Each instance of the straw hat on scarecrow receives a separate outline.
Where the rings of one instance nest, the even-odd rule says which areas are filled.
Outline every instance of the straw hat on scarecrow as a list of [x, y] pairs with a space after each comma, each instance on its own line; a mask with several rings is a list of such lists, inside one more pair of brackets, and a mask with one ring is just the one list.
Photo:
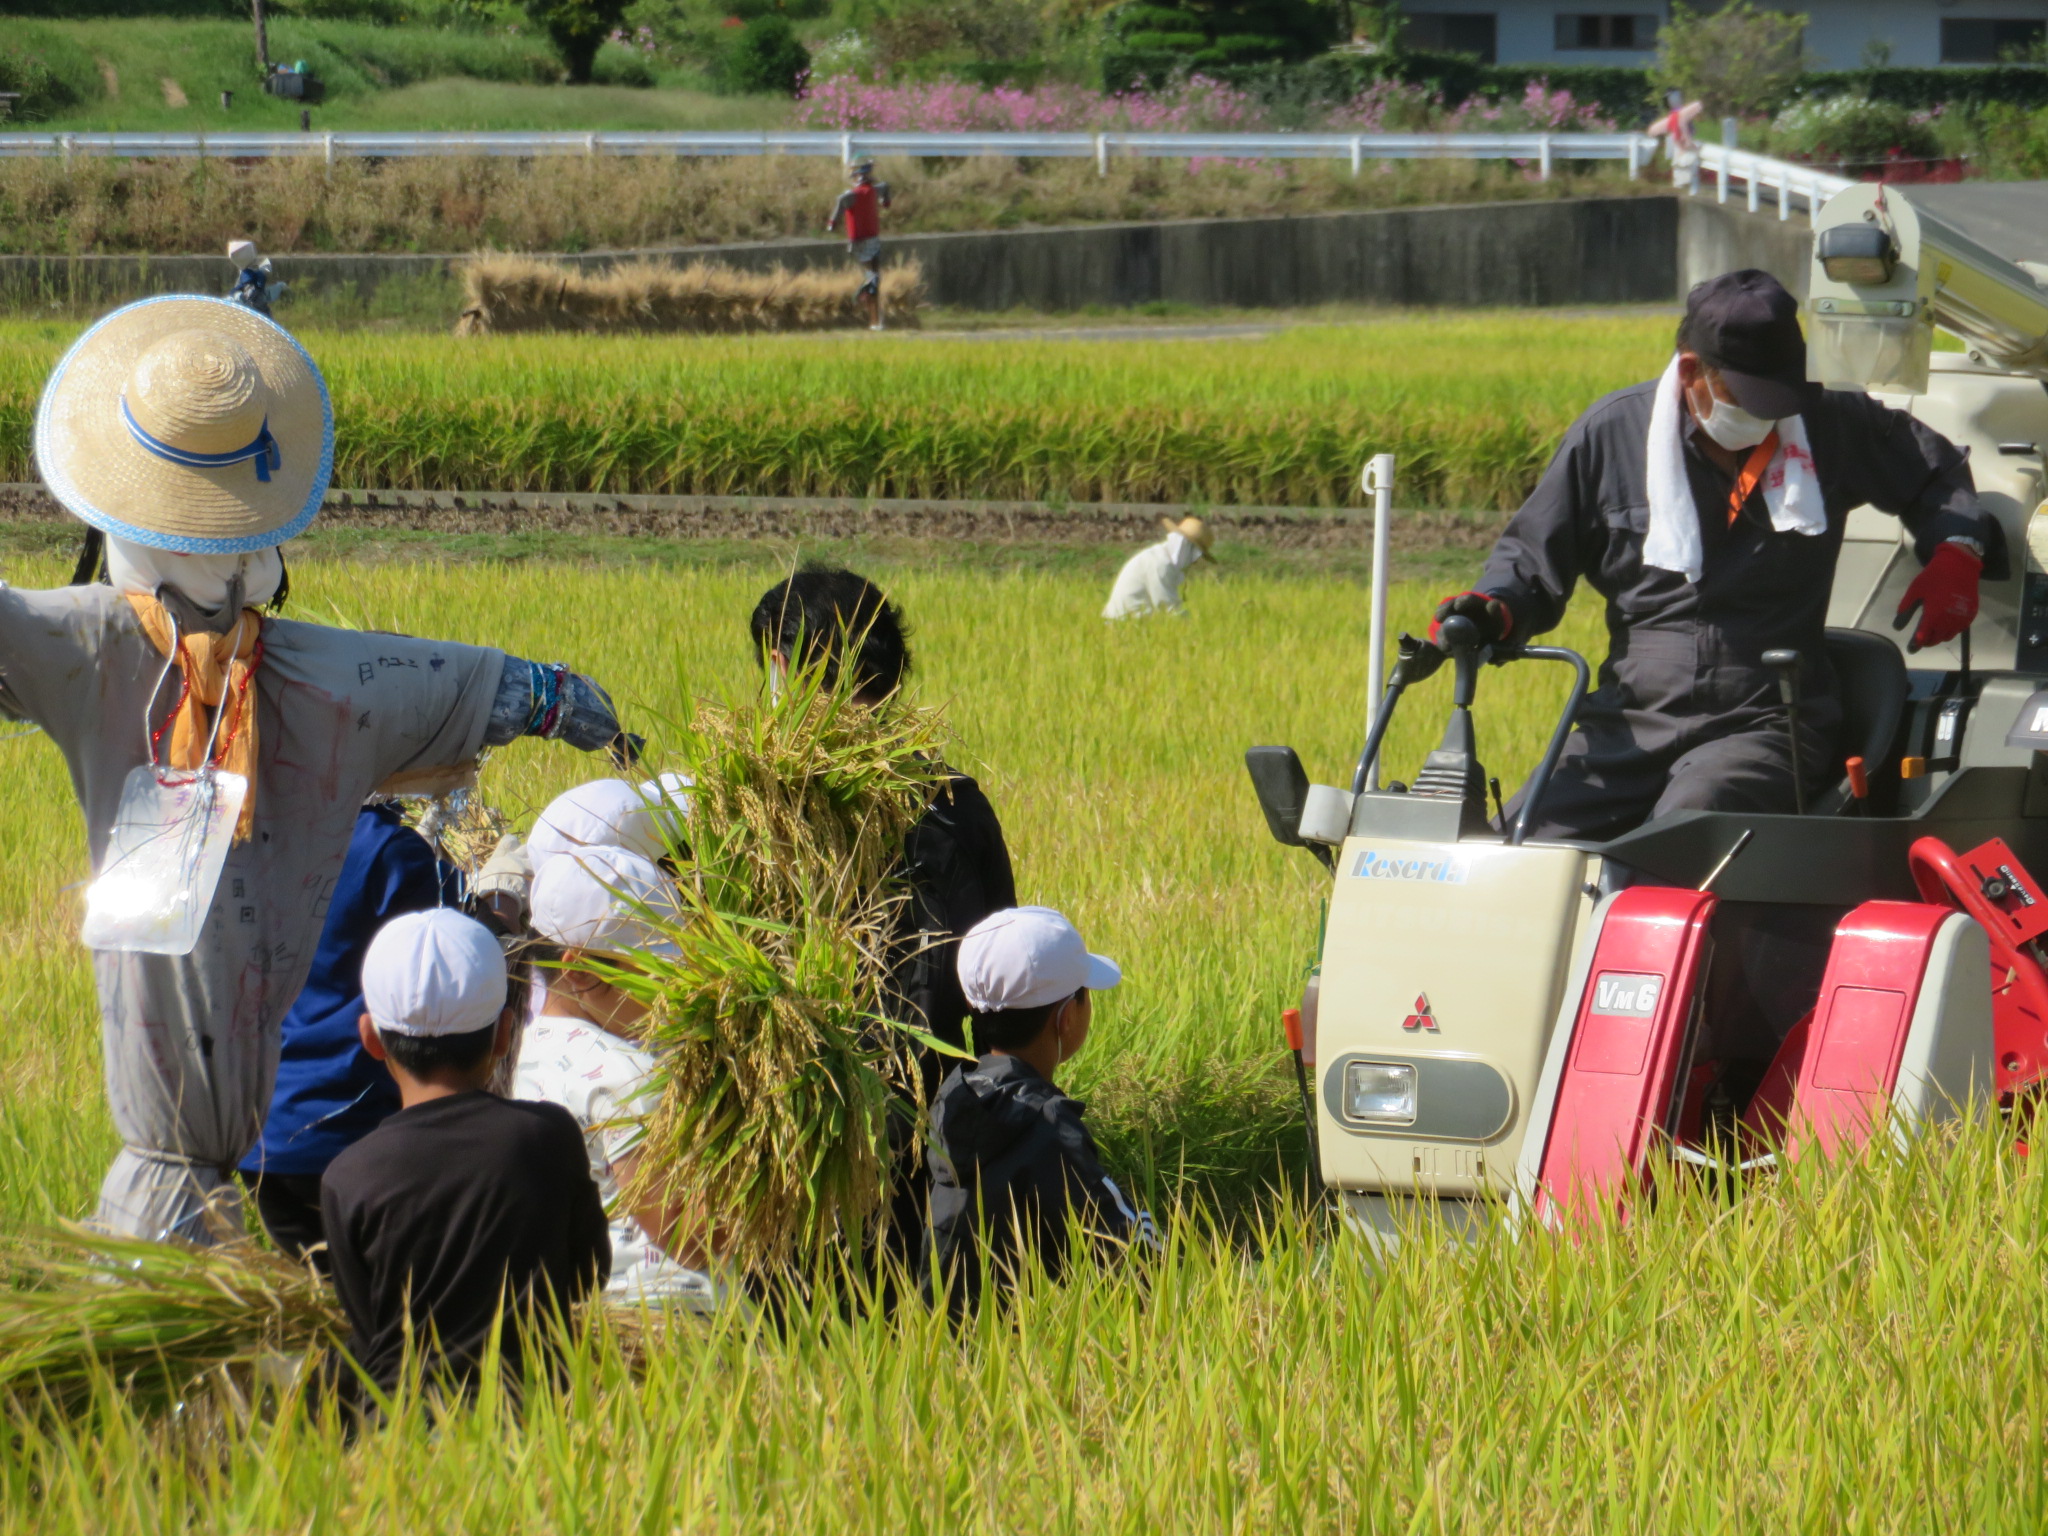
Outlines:
[[111, 537], [156, 550], [225, 557], [271, 549], [300, 533], [316, 517], [333, 471], [334, 425], [328, 392], [314, 360], [284, 328], [240, 305], [208, 297], [168, 296], [139, 302], [110, 314], [82, 336], [51, 374], [35, 424], [35, 458], [52, 493], [74, 515]]
[[1213, 548], [1213, 535], [1207, 528], [1204, 520], [1196, 516], [1188, 515], [1176, 520], [1161, 516], [1159, 520], [1161, 528], [1170, 534], [1178, 534], [1200, 549], [1204, 557], [1214, 561]]

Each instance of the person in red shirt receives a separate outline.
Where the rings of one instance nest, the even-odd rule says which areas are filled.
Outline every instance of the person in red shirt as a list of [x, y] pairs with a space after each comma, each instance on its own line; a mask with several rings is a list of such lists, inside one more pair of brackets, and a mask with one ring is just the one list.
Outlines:
[[849, 253], [867, 275], [856, 296], [868, 318], [870, 330], [883, 330], [879, 276], [881, 255], [879, 211], [891, 205], [889, 184], [875, 181], [872, 161], [861, 161], [851, 172], [853, 185], [839, 196], [826, 223], [827, 232], [835, 231], [844, 219]]

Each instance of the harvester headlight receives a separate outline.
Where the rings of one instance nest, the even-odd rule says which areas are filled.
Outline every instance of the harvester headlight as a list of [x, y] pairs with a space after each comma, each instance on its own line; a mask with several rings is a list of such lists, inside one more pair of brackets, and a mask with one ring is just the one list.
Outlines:
[[1363, 1123], [1394, 1125], [1413, 1124], [1417, 1113], [1417, 1069], [1414, 1065], [1353, 1060], [1345, 1066], [1343, 1102], [1346, 1117]]
[[1898, 258], [1897, 248], [1889, 232], [1876, 224], [1842, 224], [1824, 230], [1819, 237], [1816, 253], [1830, 281], [1856, 286], [1880, 286], [1890, 281]]

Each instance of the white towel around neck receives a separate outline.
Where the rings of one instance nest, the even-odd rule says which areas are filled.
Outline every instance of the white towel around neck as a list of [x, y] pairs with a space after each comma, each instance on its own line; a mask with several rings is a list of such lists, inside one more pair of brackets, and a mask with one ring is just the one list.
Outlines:
[[[1644, 565], [1674, 571], [1696, 584], [1702, 572], [1703, 550], [1700, 519], [1685, 466], [1679, 359], [1675, 354], [1658, 384], [1649, 425], [1646, 456], [1649, 520], [1643, 555]], [[1762, 486], [1773, 530], [1816, 536], [1826, 531], [1826, 512], [1802, 417], [1794, 416], [1776, 422], [1780, 444], [1763, 477]]]

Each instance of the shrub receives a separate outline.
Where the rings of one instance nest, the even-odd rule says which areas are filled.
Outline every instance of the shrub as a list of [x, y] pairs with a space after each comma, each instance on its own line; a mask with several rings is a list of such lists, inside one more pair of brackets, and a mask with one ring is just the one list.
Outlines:
[[592, 63], [592, 83], [637, 88], [651, 88], [657, 83], [656, 69], [650, 51], [613, 37], [602, 46]]
[[1756, 9], [1750, 0], [1736, 0], [1710, 13], [1690, 8], [1679, 0], [1659, 35], [1657, 59], [1651, 71], [1651, 82], [1660, 90], [1678, 90], [1689, 100], [1701, 100], [1711, 115], [1761, 116], [1776, 110], [1793, 94], [1801, 68], [1801, 41], [1807, 17]]
[[15, 113], [19, 118], [33, 120], [72, 103], [72, 93], [41, 54], [15, 47], [0, 47], [0, 91], [18, 94], [21, 98], [15, 105]]
[[[1307, 0], [1184, 0], [1177, 6], [1143, 3], [1125, 6], [1111, 13], [1107, 26], [1120, 60], [1116, 70], [1127, 77], [1119, 82], [1104, 74], [1112, 89], [1128, 88], [1133, 76], [1154, 80], [1158, 69], [1149, 59], [1165, 58], [1182, 69], [1210, 70], [1231, 66], [1304, 60], [1335, 41], [1335, 11]], [[1134, 65], [1131, 55], [1146, 56], [1148, 63]]]
[[729, 89], [742, 93], [797, 94], [810, 70], [810, 55], [796, 37], [790, 20], [780, 13], [761, 16], [747, 23], [724, 62], [723, 79]]
[[1844, 96], [1821, 100], [1798, 101], [1780, 113], [1771, 125], [1772, 152], [1802, 159], [1858, 167], [1903, 160], [1931, 160], [1941, 157], [1941, 143], [1929, 118], [1898, 105], [1856, 96]]

